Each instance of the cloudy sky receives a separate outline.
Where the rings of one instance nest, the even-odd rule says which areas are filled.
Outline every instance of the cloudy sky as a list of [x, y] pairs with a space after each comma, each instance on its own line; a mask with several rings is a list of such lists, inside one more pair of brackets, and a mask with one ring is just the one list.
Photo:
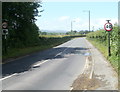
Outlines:
[[[88, 12], [86, 11], [90, 10], [91, 20], [91, 29], [92, 31], [94, 25], [94, 30], [96, 30], [100, 28], [103, 28], [104, 24], [105, 24], [107, 19], [110, 19], [112, 24], [118, 22], [118, 2], [85, 2], [70, 2], [66, 1], [68, 2], [42, 2], [42, 9], [44, 9], [44, 12], [41, 13], [42, 16], [37, 18], [36, 24], [38, 25], [39, 29], [44, 30], [48, 30], [52, 31], [59, 30], [70, 31], [71, 29], [71, 21], [75, 21], [73, 23], [73, 30], [87, 30], [89, 29], [88, 22], [89, 19]], [[85, 11], [87, 12], [84, 12]]]

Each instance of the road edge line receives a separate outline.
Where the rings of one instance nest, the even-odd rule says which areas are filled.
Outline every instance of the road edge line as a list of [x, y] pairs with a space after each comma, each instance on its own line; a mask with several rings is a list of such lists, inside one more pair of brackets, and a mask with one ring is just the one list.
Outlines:
[[2, 81], [9, 78], [14, 76], [18, 74], [16, 73], [13, 74], [0, 79], [0, 81]]
[[[93, 74], [94, 70], [95, 61], [93, 57], [93, 53], [90, 48], [89, 50], [91, 54], [92, 60], [92, 69], [90, 74], [89, 79], [92, 79], [93, 78]], [[88, 46], [89, 41], [85, 38], [87, 44]]]

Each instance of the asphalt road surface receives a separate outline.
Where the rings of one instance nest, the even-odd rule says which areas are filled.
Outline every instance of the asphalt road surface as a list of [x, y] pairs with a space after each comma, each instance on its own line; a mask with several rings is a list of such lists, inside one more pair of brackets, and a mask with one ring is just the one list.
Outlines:
[[4, 78], [0, 79], [2, 82], [2, 89], [5, 90], [70, 90], [73, 82], [83, 71], [85, 64], [86, 60], [86, 56], [89, 50], [85, 38], [76, 38], [74, 39], [69, 41], [63, 44], [48, 50], [41, 52], [35, 53], [13, 61], [3, 65], [2, 67], [2, 71], [3, 77]]

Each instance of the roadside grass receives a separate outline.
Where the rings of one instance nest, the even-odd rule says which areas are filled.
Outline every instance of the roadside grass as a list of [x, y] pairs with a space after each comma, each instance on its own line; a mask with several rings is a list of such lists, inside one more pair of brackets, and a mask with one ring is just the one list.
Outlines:
[[43, 37], [50, 38], [56, 38], [60, 37], [61, 38], [66, 36], [63, 35], [39, 35], [39, 37]]
[[22, 48], [18, 48], [8, 49], [8, 50], [6, 55], [3, 55], [2, 60], [3, 58], [3, 62], [1, 63], [6, 63], [4, 62], [13, 58], [18, 58], [18, 57], [26, 55], [34, 52], [41, 51], [50, 47], [46, 46], [35, 46], [33, 47]]
[[[91, 39], [91, 38], [87, 38], [87, 40], [89, 40], [103, 55], [107, 60], [110, 61], [111, 64], [117, 73], [118, 72], [118, 57], [114, 55], [114, 53], [111, 53], [111, 56], [110, 57], [108, 57], [108, 48], [105, 43], [103, 43], [97, 40], [99, 40]], [[112, 49], [111, 49], [112, 50]], [[112, 52], [112, 51], [111, 51]]]

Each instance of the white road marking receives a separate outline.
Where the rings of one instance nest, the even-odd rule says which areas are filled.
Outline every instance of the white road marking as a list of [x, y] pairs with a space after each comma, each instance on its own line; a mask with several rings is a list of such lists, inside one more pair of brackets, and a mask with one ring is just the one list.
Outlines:
[[87, 89], [84, 89], [83, 92], [87, 92]]
[[61, 52], [56, 55], [54, 56], [56, 57], [62, 54], [62, 52]]
[[[7, 79], [16, 75], [18, 74], [16, 73], [15, 73], [11, 75], [0, 79], [0, 81]], [[39, 66], [44, 63], [48, 61], [49, 60], [46, 60], [40, 63], [36, 63], [38, 64], [33, 65], [33, 67]]]
[[70, 91], [73, 90], [73, 86], [72, 88], [71, 86]]
[[69, 48], [66, 48], [65, 50], [61, 52], [54, 56], [56, 57], [60, 55]]
[[90, 74], [89, 79], [92, 79], [93, 75], [94, 67], [94, 59], [92, 57], [92, 69]]
[[[89, 79], [92, 79], [94, 70], [95, 60], [94, 59], [92, 49], [91, 51], [92, 48], [88, 50], [91, 52], [92, 60], [92, 69], [90, 74]], [[85, 41], [88, 46], [88, 43], [86, 39]]]
[[89, 61], [87, 56], [86, 61], [86, 70], [89, 66], [88, 61]]
[[[50, 60], [45, 60], [42, 62], [38, 63], [34, 65], [33, 66], [33, 67], [40, 66], [40, 65], [45, 63]], [[65, 51], [68, 49], [66, 48], [65, 50], [61, 52], [54, 56], [57, 57], [59, 55], [60, 55]]]
[[16, 73], [15, 73], [11, 75], [0, 79], [0, 81], [7, 79], [16, 75], [18, 74]]
[[[42, 62], [38, 63], [32, 66], [34, 67], [39, 66], [49, 61], [50, 60], [45, 60]], [[16, 73], [15, 73], [11, 75], [0, 79], [0, 81], [7, 79], [16, 75], [18, 74]], [[56, 57], [61, 54], [65, 51], [67, 50], [67, 48], [62, 52], [58, 53], [55, 57]]]
[[33, 66], [33, 67], [40, 66], [40, 65], [45, 63], [50, 60], [45, 60], [42, 62], [38, 63], [34, 65]]
[[88, 66], [88, 57], [86, 57], [86, 58], [85, 62], [86, 60], [82, 73], [80, 74], [84, 74], [85, 71]]
[[[16, 73], [15, 73], [11, 75], [0, 79], [0, 81], [7, 79], [16, 75], [18, 74]], [[44, 63], [48, 61], [49, 60], [46, 60], [40, 63], [36, 63], [38, 64], [33, 65], [33, 67], [39, 66]]]

